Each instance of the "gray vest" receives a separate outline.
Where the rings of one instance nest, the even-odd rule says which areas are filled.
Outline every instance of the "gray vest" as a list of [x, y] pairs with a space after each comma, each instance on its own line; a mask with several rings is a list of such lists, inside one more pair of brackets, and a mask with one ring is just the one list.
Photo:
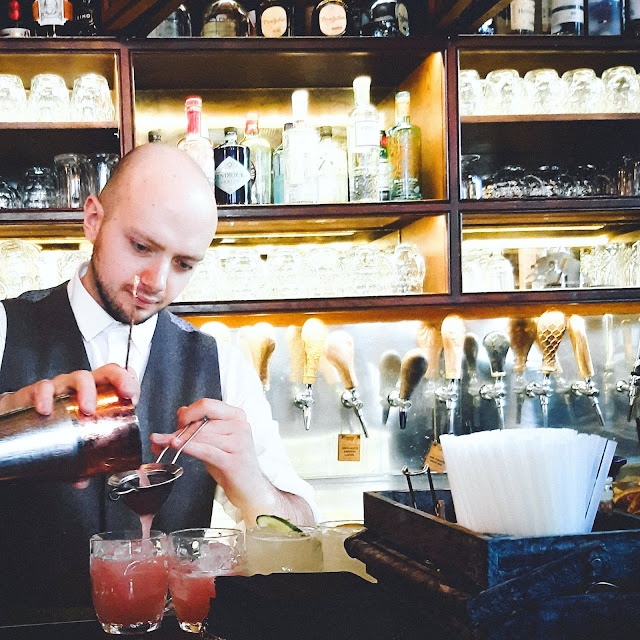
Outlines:
[[[35, 608], [85, 606], [91, 603], [89, 575], [89, 538], [93, 533], [117, 529], [140, 529], [139, 519], [124, 504], [108, 499], [105, 477], [94, 477], [86, 490], [78, 490], [62, 482], [0, 482], [0, 622], [20, 619], [20, 612]], [[216, 341], [167, 311], [160, 311], [136, 411], [140, 423], [144, 463], [156, 460], [150, 449], [149, 434], [153, 432], [171, 433], [176, 429], [176, 410], [203, 397], [222, 399]], [[74, 370], [90, 368], [79, 330], [69, 303], [65, 284], [47, 291], [29, 292], [16, 299], [4, 301], [7, 317], [7, 341], [0, 371], [0, 392], [16, 390], [36, 381]], [[154, 520], [153, 528], [167, 532], [183, 528], [206, 527], [210, 521], [215, 483], [202, 463], [183, 454], [179, 462], [184, 469], [184, 476], [177, 481], [169, 498]]]

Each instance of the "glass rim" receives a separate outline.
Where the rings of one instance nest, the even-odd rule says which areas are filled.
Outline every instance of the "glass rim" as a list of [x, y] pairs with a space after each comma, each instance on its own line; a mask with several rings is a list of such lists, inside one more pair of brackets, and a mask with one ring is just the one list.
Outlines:
[[[204, 528], [190, 528], [173, 531], [166, 535], [172, 538], [195, 539], [215, 540], [220, 539], [225, 539], [235, 537], [239, 534], [243, 534], [242, 530], [238, 528], [222, 527], [208, 527]], [[214, 535], [208, 535], [212, 533]]]
[[112, 530], [93, 534], [90, 539], [90, 542], [116, 542], [120, 541], [125, 542], [136, 542], [146, 540], [157, 540], [167, 536], [167, 534], [158, 530], [151, 530], [149, 538], [143, 538], [137, 530], [130, 529], [128, 530]]

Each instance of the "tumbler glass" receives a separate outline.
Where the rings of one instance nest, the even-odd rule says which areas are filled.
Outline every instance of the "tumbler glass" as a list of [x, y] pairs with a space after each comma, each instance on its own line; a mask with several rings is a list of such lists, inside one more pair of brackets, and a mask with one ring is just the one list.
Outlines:
[[137, 531], [113, 531], [93, 535], [90, 540], [90, 569], [94, 607], [99, 621], [104, 631], [110, 634], [136, 634], [153, 631], [159, 627], [163, 617], [168, 587], [168, 545], [165, 533], [152, 530], [149, 538], [140, 538]]
[[482, 199], [483, 195], [483, 181], [477, 170], [478, 161], [480, 160], [480, 155], [476, 154], [467, 154], [461, 156], [460, 198], [465, 199]]
[[459, 105], [459, 111], [461, 116], [467, 116], [482, 115], [484, 112], [484, 98], [483, 81], [475, 69], [459, 70], [458, 81]]
[[634, 68], [630, 66], [616, 66], [605, 70], [602, 75], [602, 79], [605, 89], [605, 100], [607, 110], [615, 113], [620, 112], [636, 112], [640, 111], [640, 87], [636, 73]]
[[216, 594], [215, 580], [219, 575], [239, 575], [245, 572], [245, 558], [244, 535], [242, 530], [219, 528], [179, 530], [169, 535], [170, 548], [169, 559], [169, 587], [172, 601], [181, 630], [193, 633], [199, 633], [202, 626], [202, 622], [209, 612], [211, 598], [215, 598]]
[[58, 184], [58, 206], [62, 208], [82, 208], [86, 199], [90, 192], [90, 180], [91, 168], [87, 156], [79, 154], [61, 154], [54, 157], [55, 166]]
[[25, 171], [23, 178], [20, 184], [20, 195], [23, 208], [28, 208], [39, 209], [56, 207], [58, 202], [57, 191], [57, 186], [54, 172], [49, 167], [31, 167]]
[[0, 243], [0, 279], [6, 288], [8, 297], [15, 297], [29, 290], [35, 290], [40, 288], [39, 271], [41, 247], [32, 242], [16, 239], [11, 239]]
[[69, 120], [70, 110], [70, 104], [69, 91], [66, 86], [64, 79], [60, 75], [44, 73], [34, 76], [31, 81], [31, 86], [27, 106], [28, 115], [33, 121], [52, 122], [63, 122]]
[[0, 74], [0, 121], [5, 122], [14, 122], [23, 120], [25, 115], [27, 102], [26, 94], [21, 77], [11, 74]]
[[76, 121], [112, 121], [115, 117], [115, 108], [113, 104], [107, 79], [101, 75], [93, 73], [85, 73], [75, 79], [70, 103], [71, 111], [71, 120]]
[[273, 297], [278, 298], [295, 298], [300, 296], [303, 292], [302, 272], [303, 268], [303, 258], [301, 253], [296, 247], [286, 246], [274, 247], [269, 253], [266, 262], [269, 283]]
[[422, 293], [426, 269], [424, 258], [419, 251], [416, 245], [411, 243], [400, 243], [394, 248], [393, 257], [396, 273], [396, 292], [401, 294], [418, 293]]
[[552, 114], [559, 113], [564, 107], [565, 89], [566, 85], [562, 82], [556, 70], [549, 68], [543, 68], [528, 71], [524, 77], [524, 81], [527, 97], [526, 111], [535, 114]]
[[487, 112], [496, 115], [506, 115], [523, 114], [525, 107], [525, 92], [524, 83], [517, 70], [513, 69], [497, 69], [488, 73], [485, 80], [485, 87], [487, 98]]
[[3, 178], [0, 178], [0, 209], [13, 209], [19, 207], [20, 199], [17, 191], [9, 181]]
[[108, 181], [120, 158], [118, 154], [110, 153], [97, 153], [89, 156], [91, 168], [90, 192], [98, 196]]
[[566, 86], [566, 99], [567, 111], [570, 113], [601, 113], [604, 108], [604, 84], [601, 79], [597, 77], [594, 70], [590, 68], [578, 68], [565, 72], [562, 76], [562, 80]]
[[364, 523], [360, 521], [326, 521], [318, 524], [322, 535], [323, 570], [327, 572], [334, 572], [345, 571], [356, 574], [369, 581], [373, 581], [366, 571], [366, 565], [358, 559], [350, 557], [346, 552], [344, 544], [346, 538], [359, 532], [364, 528]]

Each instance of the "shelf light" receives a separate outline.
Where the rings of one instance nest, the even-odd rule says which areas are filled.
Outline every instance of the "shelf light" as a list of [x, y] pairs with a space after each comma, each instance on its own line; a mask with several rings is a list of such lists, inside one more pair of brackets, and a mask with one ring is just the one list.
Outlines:
[[562, 246], [569, 247], [591, 247], [609, 244], [610, 240], [609, 236], [603, 234], [596, 236], [545, 236], [525, 238], [503, 238], [477, 239], [469, 240], [463, 239], [463, 249], [486, 248], [489, 242], [492, 248], [503, 249], [510, 249], [552, 247]]
[[[488, 227], [466, 228], [462, 231], [464, 235], [469, 234], [498, 233], [504, 234], [537, 233], [541, 232], [547, 234], [549, 233], [549, 226], [519, 226], [517, 227]], [[578, 225], [552, 226], [554, 231], [577, 231], [581, 232], [592, 231], [596, 231], [604, 228], [605, 224], [592, 224], [588, 225]]]

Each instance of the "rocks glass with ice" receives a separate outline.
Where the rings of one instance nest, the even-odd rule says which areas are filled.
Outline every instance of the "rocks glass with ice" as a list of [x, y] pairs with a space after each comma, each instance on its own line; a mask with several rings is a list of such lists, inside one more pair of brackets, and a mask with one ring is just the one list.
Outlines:
[[189, 529], [172, 532], [169, 536], [170, 555], [169, 560], [169, 588], [173, 604], [181, 629], [188, 632], [199, 633], [204, 619], [208, 614], [210, 606], [210, 599], [216, 596], [215, 580], [219, 575], [236, 575], [244, 573], [245, 564], [244, 533], [238, 529], [216, 528], [205, 529]]
[[149, 538], [140, 538], [139, 533], [132, 531], [113, 531], [93, 535], [90, 541], [90, 567], [93, 603], [99, 621], [104, 631], [111, 634], [135, 634], [153, 631], [159, 627], [163, 617], [168, 587], [168, 546], [166, 534], [152, 530]]

